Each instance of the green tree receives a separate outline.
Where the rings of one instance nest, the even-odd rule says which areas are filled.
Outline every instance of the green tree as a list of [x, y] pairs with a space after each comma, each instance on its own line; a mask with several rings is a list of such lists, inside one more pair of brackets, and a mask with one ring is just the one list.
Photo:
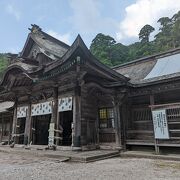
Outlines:
[[180, 47], [180, 10], [179, 12], [175, 14], [172, 18], [166, 17], [162, 17], [157, 21], [160, 25], [159, 32], [155, 35], [154, 40], [150, 41], [149, 39], [150, 35], [154, 30], [154, 28], [148, 24], [146, 25], [140, 30], [139, 35], [140, 42], [136, 42], [127, 46], [124, 45], [120, 43], [116, 43], [116, 41], [111, 37], [107, 35], [100, 33], [95, 37], [91, 45], [90, 49], [93, 54], [103, 63], [109, 66], [112, 66], [127, 62], [132, 60], [146, 56], [152, 55], [156, 53], [162, 52], [176, 47]]
[[113, 46], [116, 42], [113, 38], [107, 35], [105, 35], [101, 33], [100, 33], [98, 34], [97, 34], [95, 38], [93, 40], [90, 46], [90, 50], [95, 57], [100, 60], [100, 61], [106, 65], [111, 66], [112, 66], [111, 57], [111, 50], [112, 44]]
[[155, 41], [158, 49], [161, 49], [159, 50], [164, 51], [172, 47], [173, 47], [172, 36], [172, 20], [168, 17], [164, 17], [160, 18], [157, 22], [160, 23], [159, 33], [156, 35], [155, 36]]
[[115, 45], [111, 46], [111, 58], [110, 56], [111, 63], [113, 66], [124, 63], [128, 61], [128, 47], [120, 43], [116, 43], [118, 44], [113, 44]]
[[3, 73], [9, 64], [9, 61], [7, 57], [7, 54], [1, 54], [0, 52], [0, 79], [2, 77]]
[[147, 24], [148, 25], [146, 25], [140, 30], [139, 34], [139, 38], [141, 41], [141, 42], [145, 43], [149, 42], [149, 38], [151, 33], [155, 30], [153, 26], [152, 28], [152, 26]]
[[180, 11], [172, 17], [172, 28], [171, 33], [172, 35], [173, 47], [177, 47], [180, 46]]

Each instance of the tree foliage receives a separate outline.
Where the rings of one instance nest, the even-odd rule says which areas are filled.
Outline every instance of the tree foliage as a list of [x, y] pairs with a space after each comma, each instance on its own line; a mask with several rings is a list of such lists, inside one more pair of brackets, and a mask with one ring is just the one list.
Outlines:
[[104, 35], [105, 34], [99, 33], [92, 41], [91, 47], [90, 48], [94, 55], [103, 63], [109, 66], [111, 66], [112, 65], [111, 60], [111, 51], [112, 47], [116, 42], [112, 37]]
[[148, 25], [146, 25], [140, 30], [139, 35], [139, 39], [142, 41], [140, 42], [148, 43], [149, 41], [150, 34], [155, 30], [153, 26], [152, 28], [152, 26], [147, 24]]
[[0, 78], [1, 78], [4, 71], [7, 67], [9, 63], [7, 56], [7, 54], [1, 54], [0, 52]]
[[148, 25], [143, 26], [139, 33], [139, 36], [140, 42], [136, 42], [127, 46], [124, 45], [115, 41], [113, 37], [108, 36], [101, 33], [96, 36], [93, 40], [90, 47], [90, 51], [98, 58], [101, 62], [109, 66], [119, 65], [120, 64], [139, 58], [161, 52], [166, 51], [170, 49], [180, 47], [180, 10], [179, 12], [173, 15], [174, 16], [170, 18], [168, 17], [164, 17], [160, 18], [157, 22], [160, 25], [158, 33], [155, 35], [153, 40], [151, 41], [149, 40], [150, 35], [155, 29], [151, 26], [147, 24]]
[[128, 52], [128, 48], [120, 43], [116, 43], [116, 41], [112, 37], [105, 35], [101, 33], [99, 33], [93, 40], [90, 47], [91, 52], [95, 55], [96, 58], [100, 60], [100, 61], [106, 65], [111, 66], [113, 66], [119, 64], [119, 61], [123, 60], [124, 61]]

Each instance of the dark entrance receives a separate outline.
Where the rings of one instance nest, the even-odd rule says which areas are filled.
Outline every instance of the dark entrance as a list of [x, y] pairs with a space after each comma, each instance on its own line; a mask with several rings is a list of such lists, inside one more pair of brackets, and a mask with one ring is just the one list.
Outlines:
[[12, 130], [12, 114], [8, 113], [1, 113], [0, 116], [0, 142], [8, 143], [10, 139], [10, 137]]
[[72, 143], [72, 133], [71, 124], [73, 120], [73, 112], [71, 111], [64, 111], [66, 112], [61, 112], [60, 115], [60, 119], [61, 125], [63, 129], [63, 133], [62, 138], [63, 136], [62, 145], [65, 146], [70, 146]]
[[17, 121], [17, 128], [18, 126], [17, 130], [17, 134], [19, 134], [18, 142], [16, 143], [20, 144], [23, 144], [24, 142], [24, 135], [23, 135], [25, 131], [25, 128], [26, 118], [18, 118]]
[[51, 119], [51, 115], [40, 115], [42, 116], [37, 116], [33, 117], [33, 144], [40, 145], [48, 145], [48, 140], [49, 132], [48, 132]]

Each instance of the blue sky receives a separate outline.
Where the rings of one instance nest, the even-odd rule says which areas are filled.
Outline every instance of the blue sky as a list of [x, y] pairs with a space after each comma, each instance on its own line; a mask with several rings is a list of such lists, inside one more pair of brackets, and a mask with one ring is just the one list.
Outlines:
[[89, 48], [90, 43], [97, 33], [101, 32], [109, 35], [115, 38], [116, 41], [127, 44], [138, 40], [138, 33], [141, 27], [146, 24], [152, 24], [157, 30], [158, 28], [157, 21], [159, 17], [166, 16], [171, 16], [179, 10], [180, 10], [180, 0], [0, 0], [0, 5], [1, 9], [0, 14], [0, 20], [1, 24], [0, 33], [0, 52], [8, 52], [17, 53], [21, 51], [29, 31], [28, 29], [31, 24], [37, 24], [46, 32], [59, 39], [71, 45], [78, 33], [80, 34]]

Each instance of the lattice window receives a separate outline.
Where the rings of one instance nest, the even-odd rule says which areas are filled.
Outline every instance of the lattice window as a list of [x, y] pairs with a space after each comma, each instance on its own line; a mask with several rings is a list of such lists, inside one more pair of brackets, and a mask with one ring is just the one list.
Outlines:
[[100, 124], [100, 128], [114, 128], [114, 113], [113, 108], [103, 108], [99, 109], [99, 116]]
[[133, 117], [134, 121], [151, 121], [152, 120], [152, 116], [151, 109], [149, 108], [145, 108], [141, 109], [134, 109], [133, 112]]

